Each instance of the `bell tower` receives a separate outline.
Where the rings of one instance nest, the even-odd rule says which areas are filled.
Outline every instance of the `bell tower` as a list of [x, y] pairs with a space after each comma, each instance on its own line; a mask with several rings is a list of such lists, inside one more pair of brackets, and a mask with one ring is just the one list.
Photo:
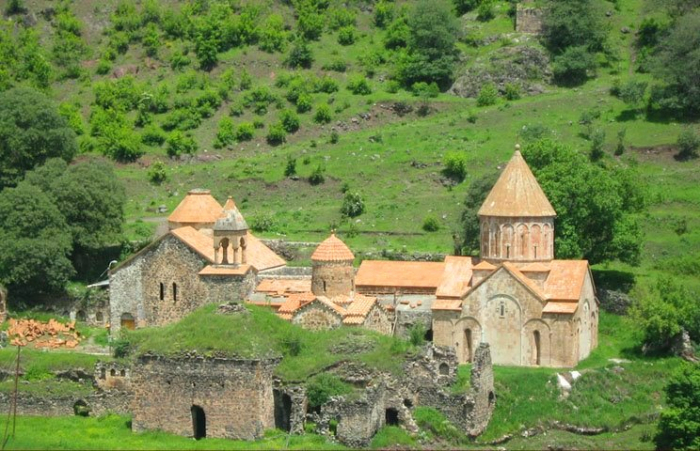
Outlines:
[[247, 239], [248, 225], [240, 212], [231, 197], [229, 197], [219, 217], [216, 221], [213, 228], [214, 260], [214, 265], [237, 265], [246, 264], [247, 260], [246, 252], [247, 248]]

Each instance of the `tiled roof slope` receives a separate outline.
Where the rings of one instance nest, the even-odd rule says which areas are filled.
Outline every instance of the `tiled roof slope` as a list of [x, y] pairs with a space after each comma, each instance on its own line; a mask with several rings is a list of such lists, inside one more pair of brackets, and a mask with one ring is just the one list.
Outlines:
[[447, 256], [445, 259], [445, 267], [438, 287], [436, 293], [437, 297], [442, 298], [461, 298], [469, 291], [469, 285], [472, 275], [472, 266], [473, 262], [471, 257], [465, 257]]
[[387, 261], [365, 260], [360, 266], [355, 279], [355, 283], [356, 287], [393, 287], [402, 288], [437, 289], [440, 284], [445, 268], [445, 262], [419, 262], [397, 261]]
[[311, 257], [311, 261], [332, 262], [337, 262], [354, 261], [354, 255], [344, 242], [336, 237], [333, 232], [330, 237], [323, 241], [315, 250]]
[[503, 171], [478, 212], [478, 216], [517, 217], [551, 217], [557, 215], [518, 149], [513, 156]]
[[281, 296], [286, 294], [307, 292], [311, 292], [311, 279], [262, 279], [255, 290], [256, 292], [277, 295]]
[[194, 189], [190, 191], [171, 214], [167, 220], [172, 223], [213, 223], [220, 217], [222, 210], [221, 205], [214, 199], [209, 190]]

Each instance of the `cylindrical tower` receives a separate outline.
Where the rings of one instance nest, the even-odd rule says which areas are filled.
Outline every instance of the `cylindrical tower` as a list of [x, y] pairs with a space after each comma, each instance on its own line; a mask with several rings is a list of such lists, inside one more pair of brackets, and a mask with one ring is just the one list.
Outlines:
[[330, 237], [323, 241], [317, 248], [311, 256], [312, 264], [312, 292], [318, 296], [325, 296], [330, 297], [343, 295], [348, 296], [354, 291], [354, 270], [353, 266], [354, 256], [345, 243], [339, 239], [332, 233]]
[[554, 219], [557, 215], [522, 156], [517, 145], [516, 151], [479, 210], [481, 254], [482, 258], [491, 261], [547, 261], [554, 259]]

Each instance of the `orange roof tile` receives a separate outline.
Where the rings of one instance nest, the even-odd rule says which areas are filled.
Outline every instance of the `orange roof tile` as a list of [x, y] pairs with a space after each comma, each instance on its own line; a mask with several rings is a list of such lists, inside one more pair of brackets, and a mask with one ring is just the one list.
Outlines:
[[365, 318], [371, 309], [376, 303], [377, 301], [376, 297], [372, 297], [366, 296], [359, 294], [355, 294], [354, 298], [352, 302], [346, 309], [346, 317], [358, 317]]
[[548, 299], [564, 301], [579, 301], [586, 275], [589, 269], [587, 260], [552, 260], [549, 265], [550, 267], [550, 272], [544, 283], [544, 291]]
[[478, 216], [519, 217], [545, 217], [556, 216], [555, 212], [547, 198], [517, 147], [515, 153], [503, 171], [478, 212]]
[[[285, 260], [280, 257], [271, 250], [249, 232], [248, 231], [247, 238], [246, 263], [261, 271], [286, 265]], [[188, 246], [210, 262], [214, 263], [214, 257], [213, 238], [205, 235], [190, 226], [186, 226], [175, 229], [170, 232]], [[228, 257], [229, 261], [233, 261], [233, 250], [230, 246], [228, 249], [229, 255]]]
[[440, 299], [436, 299], [432, 305], [432, 310], [441, 310], [462, 311], [462, 300]]
[[342, 307], [332, 302], [328, 297], [322, 296], [316, 296], [315, 300], [322, 303], [333, 310], [340, 315], [343, 316], [346, 314], [346, 310]]
[[255, 292], [280, 295], [295, 293], [307, 292], [311, 291], [311, 279], [262, 279], [255, 290]]
[[474, 265], [473, 270], [484, 271], [492, 271], [498, 268], [494, 265], [485, 260], [483, 260], [475, 266]]
[[545, 273], [550, 271], [550, 267], [540, 262], [532, 262], [534, 263], [529, 263], [519, 267], [520, 272], [536, 272]]
[[463, 257], [447, 256], [445, 259], [445, 267], [438, 287], [435, 294], [439, 297], [445, 297], [460, 298], [464, 296], [469, 289], [469, 285], [472, 275], [472, 257]]
[[420, 262], [364, 260], [360, 266], [355, 279], [355, 287], [374, 287], [432, 289], [438, 289], [445, 267], [445, 262]]
[[540, 287], [532, 280], [524, 275], [522, 272], [520, 272], [516, 266], [510, 262], [504, 262], [502, 266], [506, 269], [525, 285], [528, 288], [540, 299], [543, 300], [546, 298]]
[[544, 313], [574, 314], [578, 307], [578, 302], [561, 302], [551, 301], [547, 303], [543, 309], [543, 313]]
[[199, 272], [199, 275], [210, 275], [214, 276], [219, 275], [245, 275], [253, 268], [249, 265], [241, 265], [237, 267], [233, 266], [220, 266], [208, 265]]
[[214, 223], [222, 212], [222, 207], [211, 195], [209, 190], [195, 189], [190, 191], [171, 214], [168, 218], [169, 223], [191, 224], [194, 223]]
[[334, 232], [317, 247], [311, 257], [312, 261], [336, 262], [347, 261], [354, 261], [354, 255], [344, 242], [336, 237]]
[[291, 314], [293, 313], [302, 306], [314, 300], [317, 297], [310, 292], [305, 293], [301, 293], [290, 295], [285, 302], [281, 304], [277, 312], [278, 313], [286, 313]]

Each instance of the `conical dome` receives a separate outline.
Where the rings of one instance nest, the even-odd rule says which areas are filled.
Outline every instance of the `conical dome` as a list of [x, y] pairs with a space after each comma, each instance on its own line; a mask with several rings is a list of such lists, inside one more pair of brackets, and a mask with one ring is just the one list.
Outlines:
[[344, 242], [335, 236], [333, 232], [330, 237], [323, 241], [315, 250], [311, 257], [312, 261], [323, 262], [339, 262], [354, 261], [354, 255]]
[[185, 197], [167, 219], [171, 223], [189, 224], [196, 223], [215, 223], [221, 212], [221, 205], [214, 199], [209, 190], [197, 189], [192, 189]]
[[517, 145], [516, 151], [482, 205], [478, 213], [479, 216], [503, 217], [555, 217], [556, 213], [521, 154]]
[[219, 217], [216, 221], [214, 227], [214, 231], [244, 231], [248, 230], [248, 226], [245, 220], [233, 201], [231, 197], [229, 197]]

